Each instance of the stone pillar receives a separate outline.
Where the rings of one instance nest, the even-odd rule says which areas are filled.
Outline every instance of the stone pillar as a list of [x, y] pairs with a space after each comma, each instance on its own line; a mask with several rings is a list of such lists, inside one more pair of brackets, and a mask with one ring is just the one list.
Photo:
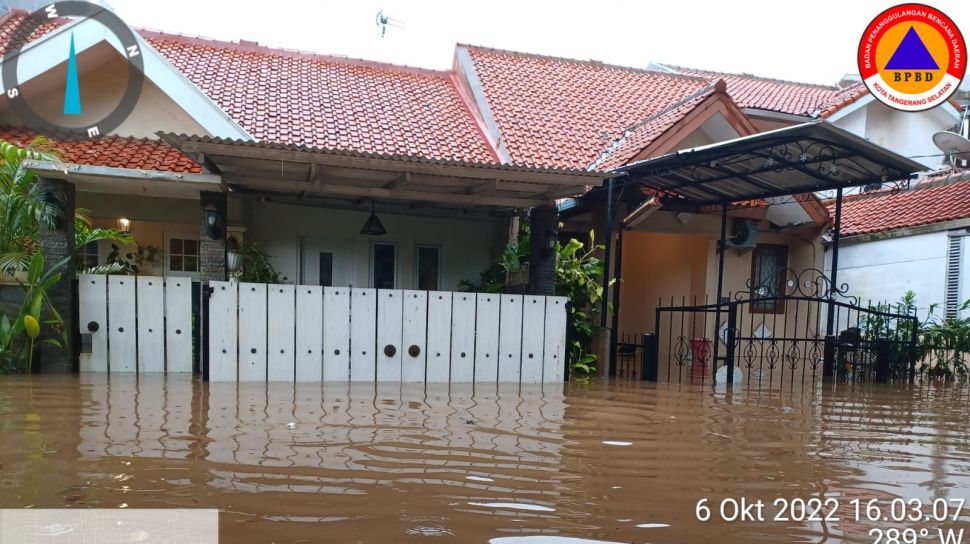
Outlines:
[[555, 251], [549, 247], [550, 240], [555, 240], [558, 234], [558, 209], [554, 206], [539, 206], [531, 209], [529, 218], [531, 231], [530, 246], [529, 293], [536, 295], [555, 295]]
[[[57, 330], [45, 325], [41, 336], [47, 338], [56, 337], [64, 344], [66, 335], [66, 344], [59, 347], [44, 343], [39, 346], [39, 371], [46, 373], [58, 373], [71, 372], [76, 369], [76, 359], [75, 343], [77, 314], [77, 302], [75, 285], [76, 271], [75, 232], [74, 226], [75, 204], [75, 188], [73, 184], [62, 180], [38, 178], [37, 187], [52, 197], [63, 210], [62, 218], [55, 227], [51, 228], [41, 223], [40, 228], [40, 248], [45, 258], [45, 272], [60, 264], [58, 271], [62, 278], [47, 291], [49, 301], [61, 316], [64, 329]], [[49, 319], [45, 311], [42, 315], [42, 322]], [[65, 336], [61, 330], [68, 332]]]
[[[227, 211], [227, 198], [225, 193], [202, 191], [200, 195], [200, 279], [205, 280], [215, 280], [224, 281], [226, 277], [226, 233]], [[219, 219], [217, 225], [211, 229], [207, 221], [207, 211], [215, 211]]]

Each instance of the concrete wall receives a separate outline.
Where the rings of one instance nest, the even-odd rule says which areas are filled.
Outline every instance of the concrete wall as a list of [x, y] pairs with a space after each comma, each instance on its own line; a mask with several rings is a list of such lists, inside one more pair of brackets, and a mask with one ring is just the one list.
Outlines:
[[[941, 314], [945, 288], [947, 245], [947, 232], [935, 232], [897, 238], [871, 241], [860, 243], [845, 243], [840, 247], [839, 260], [838, 283], [848, 283], [850, 295], [859, 297], [865, 305], [869, 300], [883, 302], [896, 302], [909, 290], [916, 292], [916, 301], [922, 315], [930, 304], [939, 304]], [[826, 272], [831, 274], [831, 249], [825, 254]]]
[[[709, 234], [695, 232], [683, 234], [627, 231], [624, 236], [622, 280], [619, 330], [621, 334], [635, 334], [654, 331], [655, 311], [660, 299], [668, 306], [672, 297], [676, 306], [685, 298], [689, 305], [695, 298], [699, 304], [716, 302], [718, 270], [717, 236], [714, 229], [708, 228]], [[789, 267], [797, 272], [812, 268], [822, 269], [823, 251], [816, 236], [806, 231], [781, 233], [766, 231], [767, 222], [762, 222], [758, 243], [787, 245], [789, 249]], [[746, 291], [751, 272], [752, 249], [728, 249], [725, 258], [723, 294], [728, 297], [739, 291]], [[765, 321], [782, 323], [785, 315], [744, 313], [741, 323], [746, 331], [754, 319], [754, 328]], [[697, 216], [688, 224], [698, 227], [718, 219], [711, 216]], [[794, 327], [796, 308], [793, 304], [786, 307], [791, 329]], [[666, 219], [659, 217], [654, 226], [670, 228]], [[714, 332], [713, 319], [704, 335], [712, 338]], [[804, 328], [805, 321], [803, 316], [799, 321]], [[693, 334], [700, 335], [702, 331], [698, 329]]]
[[946, 130], [955, 124], [955, 120], [939, 109], [915, 113], [897, 111], [877, 101], [872, 101], [864, 107], [857, 109], [846, 115], [835, 120], [834, 124], [904, 156], [911, 157], [931, 170], [942, 166], [942, 158], [937, 156], [940, 152], [932, 142], [932, 136], [935, 132]]
[[303, 281], [316, 284], [312, 265], [308, 277], [301, 280], [300, 247], [304, 248], [310, 262], [321, 251], [334, 251], [334, 282], [369, 287], [371, 246], [373, 242], [397, 243], [399, 288], [415, 288], [415, 254], [417, 244], [435, 245], [441, 247], [441, 289], [451, 290], [463, 279], [477, 280], [479, 274], [492, 262], [493, 223], [485, 220], [471, 220], [395, 215], [378, 211], [378, 215], [389, 234], [382, 237], [369, 237], [358, 234], [370, 212], [353, 211], [258, 202], [250, 202], [247, 236], [269, 254], [278, 271], [292, 283]]
[[695, 298], [703, 302], [705, 291], [706, 255], [707, 237], [703, 236], [631, 231], [624, 233], [621, 291], [620, 318], [620, 334], [632, 334], [653, 331], [656, 307], [662, 298], [664, 305], [669, 305], [671, 295], [676, 298], [675, 304], [681, 304], [682, 297], [686, 297], [689, 303]]

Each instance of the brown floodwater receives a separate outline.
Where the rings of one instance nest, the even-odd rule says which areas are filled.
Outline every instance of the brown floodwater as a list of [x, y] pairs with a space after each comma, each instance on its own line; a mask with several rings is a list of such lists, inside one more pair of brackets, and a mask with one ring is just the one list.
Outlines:
[[[324, 387], [296, 384], [207, 384], [189, 378], [81, 376], [0, 377], [0, 508], [219, 508], [222, 542], [390, 542], [413, 541], [524, 543], [573, 542], [563, 537], [613, 542], [876, 542], [870, 529], [897, 527], [928, 531], [917, 542], [939, 542], [937, 528], [969, 528], [963, 542], [970, 542], [970, 504], [948, 521], [856, 521], [851, 501], [875, 501], [888, 518], [893, 499], [920, 499], [927, 517], [935, 499], [950, 501], [952, 516], [958, 499], [970, 499], [970, 399], [965, 389], [926, 384], [912, 388], [870, 386], [776, 391], [704, 385], [585, 384], [508, 389], [410, 385]], [[829, 499], [838, 520], [812, 521], [799, 515], [777, 522], [775, 499], [812, 499]], [[742, 500], [767, 504], [757, 520], [719, 521], [719, 506]], [[704, 498], [714, 511], [712, 521], [698, 521], [696, 506]]]

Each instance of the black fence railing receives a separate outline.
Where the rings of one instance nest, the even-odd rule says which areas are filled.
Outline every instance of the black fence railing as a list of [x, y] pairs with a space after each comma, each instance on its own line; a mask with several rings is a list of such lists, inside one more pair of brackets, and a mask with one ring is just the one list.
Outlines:
[[916, 341], [918, 322], [914, 313], [894, 313], [884, 305], [868, 306], [818, 296], [784, 296], [728, 299], [718, 303], [690, 304], [661, 304], [656, 309], [653, 335], [620, 337], [617, 346], [617, 376], [644, 378], [651, 374], [661, 381], [678, 382], [713, 381], [775, 386], [815, 384], [824, 377], [846, 382], [866, 382], [913, 381], [916, 370]]

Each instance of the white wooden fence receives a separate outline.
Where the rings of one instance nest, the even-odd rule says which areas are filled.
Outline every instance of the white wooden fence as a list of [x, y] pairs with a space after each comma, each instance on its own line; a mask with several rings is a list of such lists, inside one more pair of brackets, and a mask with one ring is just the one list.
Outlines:
[[192, 372], [192, 287], [190, 278], [168, 278], [148, 276], [124, 276], [80, 275], [78, 282], [79, 312], [79, 329], [81, 334], [91, 334], [91, 351], [80, 354], [80, 371], [85, 372], [124, 372], [129, 373]]
[[212, 292], [209, 302], [209, 381], [388, 382], [562, 383], [565, 365], [566, 297], [555, 297], [333, 287], [278, 285], [226, 282], [208, 282]]
[[[283, 285], [209, 281], [208, 357], [210, 381], [387, 382], [489, 383], [554, 383], [564, 381], [567, 298], [563, 297]], [[191, 372], [193, 367], [191, 279], [170, 277], [81, 275], [79, 279], [79, 332], [92, 335], [90, 351], [81, 354], [81, 372]]]

